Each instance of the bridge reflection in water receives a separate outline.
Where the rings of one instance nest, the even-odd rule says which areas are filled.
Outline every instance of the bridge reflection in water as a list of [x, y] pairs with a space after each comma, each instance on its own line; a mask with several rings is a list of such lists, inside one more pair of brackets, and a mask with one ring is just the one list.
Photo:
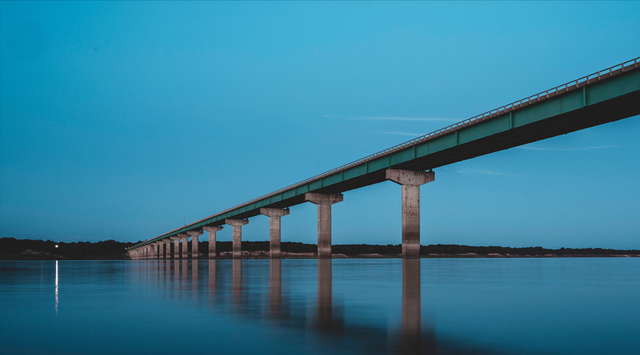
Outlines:
[[[261, 326], [266, 322], [272, 327], [279, 328], [285, 333], [303, 330], [306, 335], [320, 341], [323, 346], [344, 349], [352, 349], [355, 353], [378, 354], [496, 354], [495, 349], [480, 349], [464, 342], [447, 339], [440, 345], [437, 341], [434, 327], [422, 319], [420, 259], [395, 260], [401, 263], [401, 290], [387, 290], [387, 293], [396, 294], [399, 298], [374, 300], [380, 304], [401, 304], [401, 315], [389, 316], [402, 321], [395, 323], [388, 321], [382, 322], [360, 317], [345, 319], [345, 312], [350, 314], [367, 313], [367, 309], [347, 309], [334, 292], [334, 267], [341, 264], [340, 275], [344, 277], [344, 264], [339, 261], [329, 259], [317, 260], [218, 260], [169, 260], [146, 264], [150, 271], [158, 271], [157, 283], [160, 293], [181, 302], [181, 306], [192, 305], [196, 308], [208, 308], [216, 312], [228, 312], [248, 325]], [[317, 264], [317, 280], [308, 280], [301, 284], [297, 271], [303, 268], [307, 278], [312, 264]], [[317, 293], [307, 292], [305, 296], [296, 295], [288, 287], [290, 283], [296, 289], [306, 287], [309, 291], [317, 281]], [[357, 287], [357, 281], [350, 286]], [[212, 322], [217, 317], [213, 313]]]

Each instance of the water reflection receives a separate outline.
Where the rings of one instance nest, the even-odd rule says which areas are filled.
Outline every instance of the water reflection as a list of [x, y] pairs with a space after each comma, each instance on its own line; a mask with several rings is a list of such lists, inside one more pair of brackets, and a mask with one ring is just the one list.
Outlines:
[[55, 262], [55, 311], [56, 317], [58, 314], [59, 292], [59, 263], [57, 259]]
[[270, 259], [269, 272], [269, 294], [270, 306], [269, 308], [271, 316], [274, 317], [279, 318], [281, 313], [282, 293], [281, 266], [281, 259]]
[[235, 305], [239, 305], [242, 300], [242, 259], [232, 259], [232, 292], [234, 303]]
[[[553, 353], [591, 355], [606, 353], [633, 355], [639, 327], [637, 320], [640, 285], [637, 277], [640, 267], [638, 260], [585, 259], [505, 260], [359, 260], [223, 260], [99, 261], [60, 261], [0, 262], [0, 302], [3, 311], [0, 320], [0, 353], [90, 353], [95, 354], [128, 353], [181, 353], [184, 344], [157, 342], [175, 335], [201, 341], [187, 350], [194, 353], [219, 353], [239, 355], [251, 353], [331, 354], [548, 354]], [[101, 334], [110, 334], [111, 341], [95, 346], [103, 338]], [[609, 324], [606, 332], [598, 331], [598, 324]], [[60, 304], [61, 291], [64, 295], [64, 308]]]
[[211, 260], [211, 262], [208, 262], [208, 294], [211, 301], [215, 301], [216, 281], [216, 264], [215, 260]]
[[323, 332], [339, 334], [342, 330], [342, 326], [343, 322], [341, 317], [336, 317], [339, 309], [333, 305], [332, 276], [332, 259], [318, 259], [318, 284], [317, 307], [317, 328]]
[[[344, 294], [336, 294], [335, 276], [342, 278], [350, 273], [344, 267], [351, 261], [326, 259], [297, 261], [273, 259], [267, 260], [245, 260], [241, 259], [223, 260], [173, 260], [159, 261], [157, 287], [171, 287], [173, 293], [159, 292], [168, 295], [190, 307], [206, 306], [216, 313], [222, 312], [242, 319], [242, 324], [260, 326], [266, 321], [286, 332], [305, 332], [297, 337], [316, 339], [325, 348], [364, 354], [504, 354], [500, 349], [487, 349], [448, 337], [437, 341], [434, 327], [424, 324], [422, 304], [421, 259], [409, 259], [393, 264], [402, 277], [386, 286], [396, 288], [397, 299], [379, 300], [383, 303], [398, 304], [398, 315], [391, 314], [386, 322], [370, 322], [366, 316], [345, 318], [345, 314], [357, 312], [344, 306]], [[317, 263], [316, 281], [317, 293], [312, 297], [308, 297], [310, 273], [313, 263]], [[208, 273], [203, 284], [199, 282], [201, 270]], [[208, 302], [201, 302], [198, 298], [204, 295]], [[359, 291], [363, 297], [367, 297], [366, 292]], [[308, 295], [301, 297], [300, 290]], [[425, 319], [429, 325], [433, 320]], [[370, 311], [375, 314], [377, 308]], [[341, 267], [335, 271], [336, 265]]]
[[[324, 337], [323, 344], [331, 346], [343, 346], [347, 344], [352, 347], [366, 349], [366, 353], [435, 354], [435, 344], [433, 332], [423, 333], [421, 323], [420, 260], [406, 260], [402, 262], [402, 320], [397, 331], [392, 330], [390, 337], [388, 329], [364, 323], [346, 325], [343, 306], [339, 301], [337, 305], [334, 298], [333, 277], [333, 261], [329, 259], [317, 260], [317, 291], [315, 302], [307, 303], [298, 300], [292, 304], [288, 301], [290, 290], [283, 288], [283, 270], [282, 261], [278, 259], [246, 261], [241, 259], [225, 260], [212, 259], [205, 261], [164, 261], [164, 281], [157, 285], [173, 285], [173, 296], [183, 300], [188, 295], [198, 297], [200, 262], [206, 262], [208, 275], [205, 294], [208, 298], [207, 304], [214, 309], [234, 310], [248, 321], [260, 321], [261, 314], [260, 309], [264, 309], [269, 319], [277, 321], [277, 326], [297, 328], [304, 327], [307, 333], [314, 332], [317, 336]], [[172, 281], [169, 272], [169, 262], [174, 269]], [[259, 305], [261, 300], [266, 300], [267, 304]], [[224, 307], [230, 301], [232, 308]], [[310, 311], [316, 314], [312, 317], [308, 317]], [[262, 291], [263, 285], [269, 288]], [[259, 297], [263, 292], [266, 297]], [[287, 270], [293, 272], [295, 267]]]

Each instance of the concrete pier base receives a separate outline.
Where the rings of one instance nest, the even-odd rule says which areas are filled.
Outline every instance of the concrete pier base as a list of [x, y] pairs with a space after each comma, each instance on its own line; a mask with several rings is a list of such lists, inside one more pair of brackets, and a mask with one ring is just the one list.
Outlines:
[[232, 248], [232, 258], [236, 259], [240, 259], [242, 256], [241, 246], [242, 226], [248, 224], [249, 222], [248, 220], [232, 219], [225, 219], [225, 223], [233, 227]]
[[191, 252], [191, 258], [196, 260], [199, 256], [199, 243], [198, 239], [199, 235], [203, 234], [203, 232], [201, 231], [187, 231], [187, 234], [192, 237], [191, 247], [192, 245]]
[[306, 201], [316, 204], [318, 207], [318, 258], [331, 258], [331, 206], [336, 203], [343, 201], [343, 194], [306, 193], [305, 198]]
[[224, 228], [220, 226], [206, 226], [202, 228], [209, 233], [209, 259], [213, 259], [217, 257], [216, 248], [216, 233]]
[[431, 171], [427, 172], [390, 169], [386, 171], [386, 179], [397, 183], [402, 186], [402, 192], [401, 196], [402, 206], [402, 258], [420, 258], [420, 186], [435, 180], [435, 173]]
[[289, 214], [290, 212], [289, 208], [284, 209], [272, 208], [260, 208], [260, 214], [267, 215], [270, 219], [270, 251], [269, 256], [273, 259], [277, 259], [281, 258], [281, 250], [280, 246], [281, 238], [281, 217]]

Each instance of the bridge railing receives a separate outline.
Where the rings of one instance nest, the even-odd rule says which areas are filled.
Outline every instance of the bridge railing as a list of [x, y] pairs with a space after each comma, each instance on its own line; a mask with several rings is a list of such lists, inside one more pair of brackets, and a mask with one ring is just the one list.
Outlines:
[[640, 56], [627, 61], [574, 80], [568, 82], [491, 110], [407, 141], [359, 159], [285, 187], [230, 208], [213, 215], [178, 228], [152, 239], [168, 236], [175, 232], [217, 216], [295, 188], [362, 164], [418, 144], [484, 121], [547, 99], [579, 89], [585, 86], [611, 77], [636, 68], [640, 67]]

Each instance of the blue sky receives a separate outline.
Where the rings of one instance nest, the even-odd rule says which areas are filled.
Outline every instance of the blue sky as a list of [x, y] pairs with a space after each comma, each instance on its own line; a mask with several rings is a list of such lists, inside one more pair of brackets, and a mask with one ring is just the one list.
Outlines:
[[[436, 129], [640, 55], [640, 2], [240, 2], [4, 2], [0, 2], [0, 236], [64, 241], [143, 240]], [[435, 182], [422, 186], [422, 243], [519, 246], [640, 248], [640, 119], [632, 118], [439, 168]], [[343, 202], [333, 206], [333, 243], [400, 244], [400, 186], [388, 182], [345, 193]], [[282, 241], [316, 242], [316, 205], [306, 204], [293, 207], [283, 221]], [[268, 240], [268, 217], [258, 216], [243, 228], [243, 240]], [[218, 233], [219, 240], [231, 240], [231, 227]]]

